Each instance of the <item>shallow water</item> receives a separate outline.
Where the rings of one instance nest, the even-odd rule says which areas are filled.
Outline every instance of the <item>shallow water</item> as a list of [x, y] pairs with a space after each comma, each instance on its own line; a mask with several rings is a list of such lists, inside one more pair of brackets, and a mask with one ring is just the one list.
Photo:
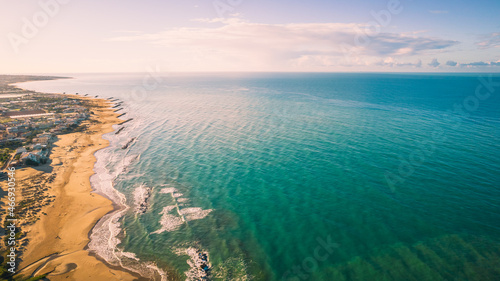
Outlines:
[[[481, 83], [477, 75], [462, 74], [172, 74], [160, 77], [161, 83], [144, 84], [145, 75], [137, 74], [91, 75], [74, 75], [78, 79], [23, 83], [23, 87], [40, 91], [78, 93], [121, 98], [124, 102], [125, 119], [134, 118], [119, 135], [107, 134], [112, 146], [97, 153], [96, 176], [91, 180], [97, 189], [123, 204], [123, 209], [95, 229], [91, 248], [98, 249], [109, 259], [151, 274], [164, 271], [169, 280], [183, 280], [195, 274], [188, 263], [194, 264], [186, 249], [196, 249], [208, 252], [214, 280], [453, 280], [495, 280], [500, 274], [500, 144], [500, 88], [482, 100], [470, 98]], [[145, 213], [137, 213], [133, 192], [144, 187], [152, 188]], [[464, 116], [453, 112], [455, 105], [465, 103]], [[120, 149], [132, 137], [138, 138], [127, 150]], [[145, 268], [143, 262], [155, 262]]]

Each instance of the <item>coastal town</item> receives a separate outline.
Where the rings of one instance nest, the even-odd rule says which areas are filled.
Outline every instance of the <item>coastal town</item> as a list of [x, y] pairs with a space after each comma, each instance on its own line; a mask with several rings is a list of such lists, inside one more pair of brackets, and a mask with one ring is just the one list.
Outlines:
[[[44, 262], [44, 257], [58, 254], [61, 248], [59, 244], [63, 232], [69, 231], [73, 233], [64, 239], [85, 240], [91, 228], [99, 218], [112, 209], [111, 203], [103, 197], [97, 197], [92, 193], [89, 179], [95, 159], [93, 153], [108, 144], [101, 138], [102, 134], [112, 131], [115, 124], [124, 124], [116, 117], [123, 108], [117, 99], [102, 99], [84, 94], [45, 94], [19, 88], [14, 83], [43, 80], [63, 79], [63, 77], [6, 75], [0, 75], [0, 182], [2, 186], [1, 204], [7, 210], [0, 215], [0, 236], [5, 237], [4, 243], [0, 244], [0, 280], [32, 280], [37, 280], [51, 274], [55, 276], [66, 272], [65, 261], [66, 257], [53, 260], [50, 263], [63, 264], [61, 270], [49, 270], [39, 272], [37, 264]], [[82, 211], [98, 210], [89, 222], [68, 228], [65, 224], [57, 219], [61, 214], [78, 220]], [[70, 252], [88, 255], [83, 245], [71, 241], [67, 247]], [[120, 275], [122, 280], [132, 280], [136, 278], [123, 271], [113, 270], [113, 274]], [[105, 265], [92, 257], [77, 259], [89, 262], [102, 269]], [[69, 215], [67, 202], [77, 202], [84, 204], [76, 209]], [[57, 231], [55, 233], [42, 231], [42, 235], [39, 230], [46, 227]], [[45, 240], [40, 244], [31, 242], [38, 239]], [[68, 190], [78, 191], [75, 193], [64, 193]], [[83, 184], [85, 191], [79, 193]]]
[[[36, 166], [47, 162], [51, 146], [56, 139], [56, 135], [77, 130], [82, 121], [87, 120], [90, 115], [90, 106], [83, 100], [57, 95], [42, 94], [18, 88], [10, 83], [41, 79], [46, 80], [55, 79], [59, 77], [16, 76], [0, 76], [0, 170], [10, 167], [23, 166]], [[5, 177], [5, 173], [1, 172], [0, 178]]]
[[67, 97], [60, 95], [32, 94], [7, 98], [0, 98], [0, 142], [2, 169], [8, 166], [34, 166], [46, 163], [48, 159], [48, 155], [52, 144], [56, 139], [56, 135], [71, 132], [78, 130], [81, 123], [89, 118], [90, 114], [90, 105], [84, 100]]
[[[33, 92], [15, 87], [3, 81], [0, 85], [0, 177], [4, 182], [15, 182], [2, 187], [10, 195], [4, 203], [10, 206], [8, 200], [14, 202], [7, 213], [0, 217], [3, 225], [0, 229], [0, 234], [9, 236], [4, 245], [0, 245], [0, 280], [5, 280], [14, 276], [20, 280], [32, 280], [23, 278], [42, 278], [56, 276], [72, 272], [65, 264], [74, 264], [73, 260], [65, 262], [63, 258], [51, 262], [63, 264], [63, 270], [39, 270], [45, 262], [46, 257], [57, 257], [61, 249], [59, 244], [66, 231], [72, 232], [75, 239], [80, 235], [86, 237], [96, 221], [111, 210], [111, 203], [102, 197], [100, 205], [98, 199], [91, 191], [90, 182], [87, 182], [88, 188], [87, 192], [74, 194], [65, 190], [80, 190], [83, 180], [88, 180], [88, 175], [93, 173], [93, 154], [84, 151], [94, 151], [107, 145], [101, 138], [102, 133], [113, 131], [112, 125], [121, 126], [114, 131], [115, 136], [125, 129], [124, 124], [130, 122], [132, 118], [118, 119], [126, 114], [123, 107], [123, 102], [115, 98], [100, 99], [86, 94], [49, 94]], [[212, 268], [208, 252], [193, 246], [178, 253], [191, 257], [186, 263], [191, 267], [189, 274], [199, 280], [211, 280]], [[93, 211], [101, 205], [102, 214], [96, 214], [93, 222], [86, 226], [82, 224], [80, 229], [71, 228], [57, 218], [68, 211], [67, 202], [76, 199], [80, 202], [87, 202], [84, 208], [75, 208], [74, 218], [80, 218], [82, 210]], [[147, 189], [137, 211], [144, 214], [147, 210], [151, 189]], [[119, 280], [136, 280], [137, 273], [115, 271], [112, 275], [119, 274], [123, 276]], [[131, 137], [119, 147], [124, 151], [134, 145], [136, 137]], [[46, 226], [58, 231], [55, 233], [39, 235], [39, 228]], [[68, 251], [81, 251], [86, 254], [86, 251], [69, 242]], [[46, 239], [44, 243], [38, 244], [32, 242], [41, 239]], [[106, 266], [96, 260], [90, 260], [102, 267]], [[7, 77], [0, 75], [0, 82]], [[57, 245], [54, 249], [47, 245]]]

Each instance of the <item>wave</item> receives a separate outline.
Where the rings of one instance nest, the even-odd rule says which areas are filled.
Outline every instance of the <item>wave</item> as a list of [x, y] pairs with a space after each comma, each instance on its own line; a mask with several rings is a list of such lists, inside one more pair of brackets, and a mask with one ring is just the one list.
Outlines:
[[145, 186], [146, 185], [141, 184], [138, 188], [135, 189], [133, 193], [134, 197], [134, 201], [137, 214], [141, 214], [145, 213], [148, 209], [149, 201], [149, 199], [153, 190], [153, 188]]
[[[127, 201], [126, 196], [115, 188], [115, 183], [118, 179], [123, 180], [123, 175], [127, 178], [136, 178], [144, 175], [128, 171], [134, 163], [140, 160], [141, 153], [138, 153], [129, 146], [126, 150], [121, 149], [124, 140], [129, 139], [132, 132], [139, 135], [135, 138], [139, 140], [140, 134], [137, 129], [141, 127], [140, 120], [133, 122], [118, 135], [112, 132], [102, 137], [110, 142], [110, 146], [95, 153], [96, 161], [94, 168], [95, 173], [91, 178], [91, 182], [94, 192], [111, 200], [114, 204], [115, 209], [101, 218], [91, 231], [88, 250], [104, 259], [107, 263], [133, 271], [148, 279], [166, 281], [168, 276], [166, 271], [162, 269], [154, 262], [140, 260], [135, 253], [124, 251], [117, 246], [122, 242], [119, 237], [122, 230], [120, 219], [133, 207]], [[160, 212], [162, 216], [160, 220], [161, 228], [150, 234], [158, 234], [176, 230], [183, 225], [187, 225], [190, 221], [202, 219], [209, 215], [212, 211], [211, 209], [205, 210], [201, 208], [188, 206], [190, 200], [184, 196], [176, 188], [164, 186], [158, 193], [170, 194], [175, 204], [167, 206]], [[197, 246], [197, 242], [192, 242], [186, 249], [177, 248], [176, 253], [183, 253], [191, 258], [186, 261], [190, 268], [186, 273], [187, 280], [198, 280], [202, 278], [208, 280], [212, 266], [209, 261], [209, 253]], [[155, 187], [149, 187], [144, 184], [140, 184], [132, 191], [133, 203], [136, 215], [140, 215], [148, 212], [149, 201]]]
[[[188, 224], [189, 221], [197, 220], [202, 219], [209, 215], [213, 210], [209, 209], [208, 210], [204, 210], [198, 207], [187, 207], [185, 203], [189, 201], [180, 199], [188, 199], [186, 198], [180, 198], [184, 195], [178, 192], [178, 190], [170, 187], [171, 188], [165, 188], [160, 191], [160, 193], [169, 194], [171, 195], [175, 205], [170, 205], [163, 208], [162, 212], [160, 212], [161, 217], [160, 224], [163, 226], [158, 230], [152, 233], [155, 234], [159, 234], [164, 232], [168, 232], [176, 230], [184, 224]], [[175, 210], [177, 214], [171, 214]]]
[[180, 256], [183, 255], [187, 255], [191, 258], [187, 262], [190, 267], [190, 269], [184, 273], [187, 277], [186, 281], [208, 280], [212, 267], [208, 253], [208, 252], [198, 249], [194, 247], [187, 248], [181, 248], [175, 249], [175, 253]]
[[[121, 231], [120, 218], [131, 208], [127, 203], [125, 195], [114, 188], [114, 183], [118, 176], [126, 171], [131, 164], [141, 156], [132, 154], [128, 149], [120, 162], [113, 158], [121, 157], [115, 152], [120, 142], [120, 136], [115, 135], [113, 132], [102, 136], [110, 142], [110, 146], [95, 153], [96, 161], [94, 168], [95, 173], [91, 178], [91, 182], [94, 192], [104, 196], [109, 199], [114, 203], [115, 209], [101, 218], [92, 230], [88, 246], [88, 250], [102, 258], [112, 265], [119, 266], [138, 273], [143, 276], [152, 280], [156, 280], [167, 281], [167, 273], [161, 269], [153, 262], [145, 262], [136, 257], [135, 253], [125, 252], [117, 247], [122, 242], [118, 237]], [[115, 163], [114, 167], [108, 167], [107, 163]]]

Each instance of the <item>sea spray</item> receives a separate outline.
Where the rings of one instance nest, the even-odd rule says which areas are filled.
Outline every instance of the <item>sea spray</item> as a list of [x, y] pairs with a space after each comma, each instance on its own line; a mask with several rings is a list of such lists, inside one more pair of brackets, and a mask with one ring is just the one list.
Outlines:
[[[160, 222], [162, 226], [159, 230], [153, 232], [153, 234], [158, 234], [164, 232], [168, 232], [173, 231], [178, 229], [181, 225], [186, 224], [190, 221], [202, 219], [209, 215], [213, 210], [204, 210], [198, 207], [189, 207], [185, 206], [185, 200], [182, 200], [182, 204], [178, 200], [184, 195], [178, 192], [175, 188], [166, 188], [159, 191], [162, 193], [171, 194], [173, 200], [176, 204], [164, 207], [160, 215], [162, 215]], [[173, 212], [175, 209], [175, 215]]]
[[110, 146], [95, 153], [96, 161], [94, 169], [95, 173], [91, 178], [91, 183], [95, 192], [104, 196], [112, 200], [116, 207], [114, 211], [102, 217], [92, 230], [90, 237], [90, 241], [88, 245], [89, 251], [96, 254], [111, 264], [123, 267], [138, 273], [145, 277], [155, 280], [167, 281], [167, 275], [164, 271], [151, 262], [143, 262], [138, 259], [134, 253], [124, 252], [117, 247], [121, 241], [117, 238], [121, 231], [121, 225], [119, 220], [130, 208], [127, 204], [125, 195], [116, 190], [113, 185], [114, 180], [135, 160], [138, 159], [138, 155], [129, 155], [124, 157], [122, 161], [116, 161], [113, 163], [118, 163], [114, 169], [114, 171], [110, 171], [106, 166], [113, 156], [113, 152], [116, 148], [117, 141], [117, 137], [110, 133], [102, 137], [110, 141]]
[[145, 186], [146, 185], [141, 184], [138, 188], [135, 189], [133, 193], [134, 199], [135, 209], [137, 214], [144, 214], [148, 209], [149, 203], [149, 199], [153, 190], [153, 188]]
[[191, 258], [187, 262], [190, 267], [190, 269], [184, 273], [187, 277], [186, 281], [211, 280], [210, 275], [211, 277], [212, 266], [209, 256], [208, 252], [198, 249], [194, 247], [187, 248], [179, 248], [174, 250], [175, 253], [180, 256], [187, 255]]
[[[129, 132], [137, 128], [139, 122], [133, 122], [129, 128], [122, 129], [122, 135], [108, 134], [102, 137], [110, 141], [110, 146], [95, 153], [97, 159], [94, 169], [95, 175], [90, 179], [95, 192], [112, 200], [115, 205], [115, 210], [101, 218], [92, 231], [88, 247], [90, 251], [105, 259], [108, 263], [122, 267], [138, 273], [147, 278], [164, 281], [168, 280], [166, 272], [158, 267], [156, 263], [142, 261], [133, 253], [124, 251], [117, 246], [122, 242], [119, 237], [122, 230], [120, 219], [130, 210], [126, 196], [114, 187], [117, 179], [123, 175], [130, 177], [143, 176], [143, 174], [130, 173], [131, 164], [140, 160], [141, 154], [134, 154], [130, 152], [130, 145], [126, 145], [126, 150], [123, 155], [123, 139], [129, 140], [126, 144], [130, 144]], [[204, 210], [198, 207], [180, 208], [189, 202], [189, 198], [182, 198], [183, 194], [174, 188], [164, 188], [159, 193], [170, 193], [176, 205], [163, 207], [161, 222], [162, 228], [152, 233], [157, 234], [166, 231], [173, 231], [189, 221], [203, 219], [213, 210]], [[186, 274], [189, 280], [196, 280], [190, 277], [208, 277], [211, 266], [208, 262], [208, 252], [199, 250], [197, 247], [191, 246], [186, 249], [190, 259], [186, 261], [191, 268]], [[149, 200], [154, 188], [141, 184], [132, 192], [136, 214], [143, 214], [147, 212], [149, 205]], [[167, 214], [175, 208], [175, 215]], [[113, 163], [113, 167], [107, 167], [107, 163]], [[192, 253], [201, 253], [198, 257]], [[135, 136], [132, 140], [138, 139]], [[204, 268], [199, 268], [202, 264]]]

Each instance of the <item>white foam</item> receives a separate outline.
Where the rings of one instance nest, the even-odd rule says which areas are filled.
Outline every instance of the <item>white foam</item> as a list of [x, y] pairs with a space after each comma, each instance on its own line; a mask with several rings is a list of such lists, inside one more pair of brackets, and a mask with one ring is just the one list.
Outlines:
[[[190, 268], [190, 269], [184, 273], [187, 277], [186, 281], [196, 280], [200, 280], [205, 277], [205, 278], [209, 275], [202, 268], [202, 266], [207, 266], [212, 269], [208, 252], [197, 249], [193, 247], [188, 248], [182, 248], [174, 249], [175, 253], [180, 256], [185, 255], [189, 255], [190, 259], [186, 261]], [[202, 259], [201, 255], [206, 255], [206, 260]]]
[[190, 221], [202, 219], [209, 215], [212, 211], [213, 210], [204, 210], [201, 208], [195, 207], [191, 207], [193, 208], [185, 208], [180, 210], [180, 213], [185, 217], [186, 221]]
[[[173, 205], [169, 206], [166, 206], [159, 214], [163, 216], [160, 220], [160, 224], [163, 226], [158, 230], [151, 233], [156, 234], [165, 232], [169, 232], [177, 230], [183, 224], [190, 221], [202, 219], [209, 215], [213, 210], [204, 210], [201, 208], [195, 207], [191, 208], [179, 209], [177, 205]], [[171, 213], [173, 210], [177, 210], [176, 214]]]
[[[179, 204], [180, 202], [184, 203], [188, 201], [187, 198], [180, 198], [184, 195], [176, 189], [171, 187], [169, 188], [164, 188], [159, 192], [165, 194], [170, 194], [175, 202], [175, 205], [166, 206], [159, 214], [162, 215], [160, 220], [161, 228], [151, 233], [154, 234], [159, 234], [165, 232], [169, 232], [177, 230], [181, 225], [190, 221], [202, 219], [206, 217], [213, 210], [204, 210], [198, 207], [180, 208]], [[177, 211], [177, 214], [171, 214], [174, 209]]]
[[[118, 136], [111, 132], [103, 137], [111, 142], [110, 147], [97, 151], [95, 155], [97, 159], [94, 169], [96, 174], [91, 177], [91, 181], [94, 191], [112, 200], [117, 206], [116, 210], [102, 217], [91, 232], [89, 246], [89, 250], [104, 259], [110, 264], [120, 266], [140, 274], [148, 279], [166, 281], [168, 275], [154, 263], [141, 261], [134, 253], [124, 251], [117, 247], [121, 242], [118, 236], [122, 230], [120, 220], [130, 208], [124, 195], [114, 188], [113, 182], [119, 177], [126, 176], [135, 177], [139, 174], [129, 175], [125, 172], [132, 163], [140, 159], [140, 154], [132, 154], [130, 149], [125, 151], [120, 149], [120, 143], [129, 138], [130, 130], [124, 130]], [[180, 208], [179, 203], [183, 205], [190, 200], [184, 197], [176, 188], [166, 185], [159, 193], [170, 194], [175, 203], [162, 209], [160, 222], [161, 228], [151, 233], [157, 234], [176, 230], [191, 221], [205, 218], [213, 210], [204, 210], [198, 207]], [[141, 185], [134, 190], [134, 201], [136, 208], [149, 196], [148, 187]], [[188, 262], [192, 267], [188, 276], [188, 280], [196, 280], [194, 276], [204, 271], [196, 266], [196, 262], [192, 259]], [[128, 127], [133, 128], [138, 125], [133, 122]], [[108, 163], [113, 163], [113, 167], [108, 167]]]
[[173, 231], [177, 229], [185, 222], [183, 218], [182, 217], [171, 214], [168, 213], [172, 211], [172, 210], [176, 208], [175, 204], [174, 206], [170, 206], [164, 207], [163, 211], [159, 213], [163, 216], [162, 217], [159, 223], [163, 226], [158, 230], [151, 233], [156, 234], [158, 234], [164, 232], [168, 232]]
[[[89, 250], [104, 259], [110, 264], [120, 266], [136, 272], [149, 279], [167, 281], [167, 273], [151, 262], [142, 262], [136, 257], [134, 253], [125, 252], [117, 247], [121, 242], [117, 237], [121, 230], [120, 218], [128, 211], [129, 207], [126, 203], [126, 197], [113, 187], [113, 182], [139, 156], [135, 155], [127, 155], [120, 160], [120, 154], [113, 154], [112, 152], [119, 140], [115, 133], [105, 134], [104, 138], [110, 141], [111, 147], [99, 150], [95, 154], [97, 160], [94, 167], [95, 174], [91, 177], [91, 181], [94, 191], [112, 200], [116, 204], [117, 209], [101, 218], [98, 223], [94, 226], [90, 235]], [[109, 170], [106, 165], [111, 162], [116, 164], [113, 171]]]
[[174, 193], [177, 192], [177, 189], [173, 188], [164, 188], [162, 189], [161, 189], [159, 193], [166, 194], [170, 193]]
[[134, 201], [136, 204], [136, 205], [142, 202], [144, 202], [145, 198], [147, 198], [150, 188], [146, 187], [145, 185], [141, 184], [140, 186], [135, 189], [133, 193], [134, 197]]
[[134, 198], [134, 202], [136, 210], [136, 213], [144, 213], [147, 211], [149, 198], [151, 195], [152, 188], [146, 186], [142, 184], [134, 190], [133, 194]]
[[172, 193], [172, 196], [176, 198], [182, 197], [184, 195], [181, 193], [179, 193], [175, 192], [177, 193]]

